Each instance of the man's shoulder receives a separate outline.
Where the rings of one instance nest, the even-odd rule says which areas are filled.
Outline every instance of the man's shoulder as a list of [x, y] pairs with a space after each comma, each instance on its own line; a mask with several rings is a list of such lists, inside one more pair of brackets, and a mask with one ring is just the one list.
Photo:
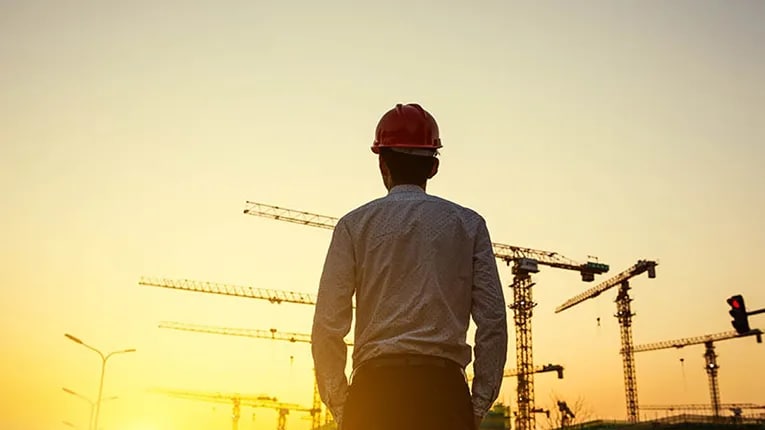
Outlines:
[[366, 215], [381, 203], [386, 197], [380, 197], [375, 199], [361, 205], [351, 210], [344, 215], [338, 220], [338, 224], [351, 221], [356, 220]]
[[447, 209], [453, 212], [461, 215], [466, 218], [480, 221], [484, 221], [483, 216], [474, 209], [455, 202], [446, 198], [430, 194], [428, 194], [428, 200], [444, 206]]

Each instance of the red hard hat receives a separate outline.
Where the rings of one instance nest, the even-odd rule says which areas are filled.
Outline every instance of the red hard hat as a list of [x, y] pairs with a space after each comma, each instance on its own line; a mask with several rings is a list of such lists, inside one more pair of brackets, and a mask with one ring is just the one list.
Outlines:
[[418, 104], [398, 104], [393, 108], [384, 114], [377, 125], [374, 143], [371, 148], [374, 153], [379, 153], [379, 148], [400, 148], [432, 150], [435, 155], [437, 149], [442, 147], [440, 139], [438, 126], [434, 118]]

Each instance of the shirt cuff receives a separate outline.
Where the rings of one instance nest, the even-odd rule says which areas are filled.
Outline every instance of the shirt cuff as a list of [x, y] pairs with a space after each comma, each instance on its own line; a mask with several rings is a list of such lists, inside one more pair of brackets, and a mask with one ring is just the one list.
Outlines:
[[333, 417], [334, 421], [338, 424], [339, 429], [342, 423], [344, 407], [340, 406], [342, 407], [336, 407], [330, 408], [330, 411]]
[[491, 404], [487, 404], [483, 401], [475, 398], [473, 398], [473, 412], [474, 416], [485, 417], [491, 407]]

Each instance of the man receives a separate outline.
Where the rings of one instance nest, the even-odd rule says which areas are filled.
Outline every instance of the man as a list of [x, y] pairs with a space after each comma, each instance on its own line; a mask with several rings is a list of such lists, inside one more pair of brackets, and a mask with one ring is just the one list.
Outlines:
[[[312, 350], [321, 398], [331, 411], [341, 430], [475, 430], [498, 395], [507, 354], [507, 329], [505, 304], [489, 234], [484, 219], [476, 212], [425, 192], [426, 184], [439, 170], [438, 149], [442, 147], [436, 120], [418, 104], [399, 104], [380, 118], [372, 151], [379, 155], [379, 168], [388, 194], [350, 212], [339, 220], [334, 230], [321, 277], [312, 330]], [[471, 347], [465, 342], [471, 315], [476, 324], [474, 374], [471, 396], [463, 370], [471, 359]], [[353, 316], [352, 297], [356, 295], [353, 365], [350, 386], [345, 374], [347, 349], [343, 339], [349, 332]]]

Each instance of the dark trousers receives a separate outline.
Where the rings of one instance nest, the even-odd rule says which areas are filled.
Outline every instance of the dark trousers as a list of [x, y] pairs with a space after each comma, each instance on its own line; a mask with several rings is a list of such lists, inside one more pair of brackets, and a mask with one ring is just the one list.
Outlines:
[[423, 365], [421, 366], [399, 366], [360, 368], [354, 376], [345, 405], [341, 430], [475, 430], [471, 399], [468, 386], [458, 366], [441, 366]]

